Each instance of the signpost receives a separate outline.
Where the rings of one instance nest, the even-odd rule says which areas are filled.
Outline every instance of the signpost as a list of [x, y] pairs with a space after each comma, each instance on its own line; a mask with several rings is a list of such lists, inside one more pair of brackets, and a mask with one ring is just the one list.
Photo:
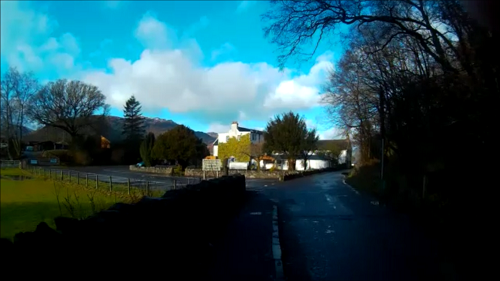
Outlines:
[[203, 159], [202, 162], [203, 178], [205, 181], [206, 177], [206, 173], [207, 171], [216, 172], [216, 177], [219, 177], [219, 172], [221, 171], [222, 165], [221, 160], [219, 159]]

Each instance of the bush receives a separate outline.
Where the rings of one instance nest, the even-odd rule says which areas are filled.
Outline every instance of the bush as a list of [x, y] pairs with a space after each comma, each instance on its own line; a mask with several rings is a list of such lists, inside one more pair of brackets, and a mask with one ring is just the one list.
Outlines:
[[181, 165], [177, 165], [173, 168], [173, 172], [172, 172], [174, 176], [183, 176], [183, 172], [182, 167]]

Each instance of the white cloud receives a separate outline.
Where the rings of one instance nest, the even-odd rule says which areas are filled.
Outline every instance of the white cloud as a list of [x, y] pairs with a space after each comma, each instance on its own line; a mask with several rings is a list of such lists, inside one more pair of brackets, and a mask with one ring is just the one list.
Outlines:
[[147, 13], [141, 18], [133, 32], [136, 39], [143, 44], [144, 49], [138, 59], [132, 60], [117, 57], [108, 59], [108, 69], [104, 70], [97, 69], [82, 71], [84, 65], [79, 62], [80, 49], [78, 40], [69, 32], [55, 37], [52, 31], [58, 25], [45, 14], [33, 12], [17, 2], [2, 2], [2, 60], [6, 59], [9, 65], [20, 66], [29, 66], [29, 70], [37, 71], [56, 70], [61, 78], [80, 79], [98, 86], [107, 97], [107, 102], [117, 108], [122, 108], [124, 102], [133, 94], [141, 101], [144, 110], [151, 111], [166, 109], [173, 113], [186, 113], [199, 117], [207, 124], [214, 123], [226, 124], [232, 121], [259, 120], [264, 121], [270, 116], [287, 111], [306, 109], [318, 105], [319, 97], [319, 85], [326, 69], [331, 67], [331, 54], [327, 53], [319, 58], [309, 72], [295, 77], [296, 70], [286, 69], [282, 71], [275, 67], [266, 63], [223, 62], [210, 67], [201, 66], [203, 54], [194, 38], [178, 37], [178, 32], [159, 20], [153, 13]]
[[332, 128], [327, 130], [321, 131], [319, 133], [319, 139], [322, 140], [337, 139], [341, 139], [343, 138], [341, 130], [337, 128]]
[[2, 60], [5, 60], [11, 66], [17, 67], [22, 71], [55, 71], [61, 74], [75, 70], [75, 59], [80, 55], [80, 49], [77, 39], [70, 33], [66, 33], [58, 37], [52, 35], [54, 30], [57, 26], [57, 22], [49, 18], [46, 14], [31, 10], [28, 2], [1, 1], [1, 50]]
[[211, 59], [212, 61], [225, 56], [225, 55], [229, 55], [235, 52], [236, 50], [234, 46], [228, 42], [227, 42], [223, 44], [217, 49], [212, 51], [211, 55]]
[[188, 37], [196, 35], [196, 33], [202, 30], [208, 26], [210, 22], [209, 18], [206, 16], [201, 16], [200, 19], [184, 30], [183, 35], [183, 37]]
[[245, 11], [249, 8], [255, 4], [256, 4], [255, 1], [241, 1], [238, 6], [236, 10], [237, 13], [241, 13]]
[[168, 33], [173, 33], [168, 28], [166, 24], [158, 20], [154, 14], [149, 12], [143, 16], [139, 22], [137, 27], [134, 32], [135, 37], [142, 43], [144, 47], [148, 48], [157, 49], [165, 48], [169, 46], [168, 36], [173, 34]]
[[[171, 32], [167, 26], [148, 12], [139, 23], [135, 32], [136, 38], [147, 46], [138, 60], [130, 61], [120, 58], [113, 58], [108, 61], [109, 71], [100, 71], [88, 72], [84, 78], [88, 82], [97, 85], [108, 98], [108, 102], [113, 106], [120, 107], [130, 95], [134, 94], [141, 102], [145, 110], [150, 110], [166, 108], [173, 113], [194, 113], [202, 116], [207, 122], [214, 123], [219, 122], [224, 123], [235, 120], [263, 119], [267, 116], [285, 111], [305, 109], [318, 105], [319, 95], [318, 82], [323, 72], [331, 66], [328, 55], [320, 57], [308, 73], [292, 78], [290, 69], [280, 72], [278, 68], [265, 63], [222, 62], [212, 67], [203, 67], [193, 54], [200, 50], [195, 40], [191, 40], [189, 45], [180, 41], [175, 47], [159, 47], [169, 41], [176, 40], [176, 34]], [[225, 44], [225, 48], [229, 48], [230, 44]]]
[[207, 132], [224, 133], [228, 132], [230, 129], [230, 125], [229, 121], [228, 124], [222, 124], [217, 122], [209, 125]]
[[305, 122], [308, 129], [317, 129], [317, 124], [314, 120], [308, 119], [306, 119]]

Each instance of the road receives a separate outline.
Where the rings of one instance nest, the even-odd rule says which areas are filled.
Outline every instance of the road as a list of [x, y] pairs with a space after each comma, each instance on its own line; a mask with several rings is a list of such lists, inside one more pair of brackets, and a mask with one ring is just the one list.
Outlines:
[[[128, 178], [135, 180], [146, 181], [160, 185], [172, 185], [174, 178], [179, 184], [186, 185], [184, 184], [196, 183], [200, 181], [200, 178], [180, 177], [162, 176], [164, 175], [141, 172], [130, 171], [129, 166], [125, 166], [97, 166], [75, 167], [53, 167], [53, 169], [63, 169], [75, 171], [83, 173], [80, 176], [84, 177], [84, 173], [95, 174], [104, 176], [99, 180], [105, 181], [110, 175], [114, 181], [121, 181], [126, 182]], [[278, 180], [268, 179], [246, 179], [248, 189], [257, 191], [274, 185], [278, 183]]]
[[344, 183], [340, 172], [331, 172], [276, 184], [261, 190], [262, 194], [277, 204], [279, 209], [280, 236], [286, 280], [418, 280], [443, 279], [451, 274], [448, 264], [438, 256], [437, 245], [411, 224], [407, 217], [393, 212], [385, 207], [378, 206], [370, 197], [359, 193]]

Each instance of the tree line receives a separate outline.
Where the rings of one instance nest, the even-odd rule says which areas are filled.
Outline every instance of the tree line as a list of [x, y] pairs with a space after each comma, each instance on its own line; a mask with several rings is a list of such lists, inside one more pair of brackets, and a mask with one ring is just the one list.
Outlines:
[[[201, 139], [197, 138], [192, 130], [184, 126], [179, 126], [161, 135], [154, 142], [154, 135], [145, 133], [144, 119], [140, 102], [132, 95], [126, 102], [123, 109], [124, 119], [122, 131], [122, 141], [112, 144], [110, 149], [101, 146], [101, 138], [110, 128], [110, 124], [106, 118], [109, 113], [109, 106], [106, 102], [106, 98], [96, 86], [79, 81], [71, 81], [62, 79], [42, 85], [31, 72], [24, 73], [15, 68], [11, 68], [3, 74], [1, 82], [1, 132], [2, 140], [8, 144], [6, 151], [9, 159], [18, 159], [22, 156], [23, 140], [28, 127], [33, 126], [57, 128], [69, 136], [69, 145], [73, 158], [80, 158], [85, 160], [74, 160], [82, 164], [102, 164], [106, 163], [125, 164], [134, 164], [141, 160], [141, 156], [147, 161], [173, 160], [184, 166], [193, 163], [195, 158], [200, 159], [206, 156], [207, 150]], [[146, 157], [145, 151], [151, 151], [150, 157]]]
[[[132, 95], [125, 103], [123, 109], [124, 120], [122, 130], [122, 141], [111, 144], [111, 149], [101, 146], [101, 137], [111, 128], [107, 118], [110, 106], [106, 103], [106, 98], [97, 87], [80, 81], [71, 81], [62, 79], [42, 85], [38, 82], [33, 73], [23, 73], [12, 67], [3, 76], [1, 82], [2, 136], [8, 143], [8, 155], [10, 159], [19, 159], [22, 153], [24, 133], [27, 126], [35, 125], [60, 129], [69, 136], [69, 146], [73, 156], [79, 164], [104, 164], [108, 163], [123, 164], [134, 164], [142, 160], [146, 166], [164, 163], [179, 165], [183, 169], [189, 165], [200, 165], [202, 159], [209, 154], [207, 147], [190, 128], [180, 125], [158, 136], [146, 132], [141, 103]], [[226, 146], [222, 145], [220, 151], [223, 156], [237, 155], [240, 161], [248, 161], [273, 152], [282, 152], [292, 168], [295, 167], [295, 159], [306, 159], [309, 151], [315, 150], [318, 137], [315, 129], [308, 129], [304, 119], [297, 114], [289, 112], [276, 116], [269, 121], [264, 132], [265, 143], [251, 144], [250, 139], [230, 140]]]
[[[494, 173], [487, 163], [498, 159], [496, 133], [497, 107], [500, 96], [498, 82], [499, 59], [497, 35], [471, 18], [458, 1], [427, 1], [423, 0], [377, 1], [319, 1], [272, 1], [272, 8], [262, 16], [266, 24], [265, 33], [280, 51], [279, 61], [282, 67], [290, 58], [310, 58], [320, 43], [325, 44], [327, 36], [336, 35], [346, 47], [346, 51], [325, 83], [323, 101], [333, 124], [343, 130], [344, 135], [360, 148], [358, 163], [364, 168], [374, 164], [381, 172], [375, 175], [386, 184], [380, 186], [385, 196], [405, 194], [409, 197], [423, 201], [433, 200], [436, 213], [458, 208], [472, 193], [471, 188], [478, 185], [478, 180], [485, 185]], [[306, 52], [311, 45], [313, 52]]]

